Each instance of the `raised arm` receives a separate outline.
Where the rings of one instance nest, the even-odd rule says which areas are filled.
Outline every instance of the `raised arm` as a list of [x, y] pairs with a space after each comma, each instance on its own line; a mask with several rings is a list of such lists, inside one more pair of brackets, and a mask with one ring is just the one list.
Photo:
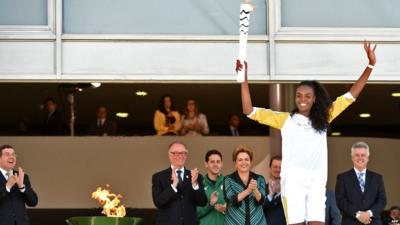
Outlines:
[[365, 69], [357, 81], [354, 83], [349, 92], [351, 93], [354, 98], [357, 98], [363, 89], [366, 84], [376, 62], [376, 58], [375, 54], [376, 44], [372, 49], [370, 42], [364, 41], [364, 48], [369, 60], [369, 64]]
[[[241, 93], [242, 103], [243, 113], [247, 115], [249, 115], [253, 110], [252, 102], [247, 79], [247, 63], [245, 60], [244, 64], [245, 74], [245, 78], [243, 82], [241, 84]], [[240, 71], [243, 69], [243, 65], [241, 64], [240, 60], [237, 60], [236, 63], [236, 71]]]

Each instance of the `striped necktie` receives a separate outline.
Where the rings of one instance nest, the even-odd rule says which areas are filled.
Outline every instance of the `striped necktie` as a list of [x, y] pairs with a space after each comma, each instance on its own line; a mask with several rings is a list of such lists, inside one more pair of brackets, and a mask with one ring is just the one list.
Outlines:
[[6, 175], [6, 179], [7, 181], [12, 174], [10, 171], [7, 171], [5, 175]]
[[365, 188], [365, 176], [364, 178], [365, 173], [364, 172], [360, 172], [359, 174], [358, 172], [358, 179], [360, 187], [362, 192], [364, 192]]

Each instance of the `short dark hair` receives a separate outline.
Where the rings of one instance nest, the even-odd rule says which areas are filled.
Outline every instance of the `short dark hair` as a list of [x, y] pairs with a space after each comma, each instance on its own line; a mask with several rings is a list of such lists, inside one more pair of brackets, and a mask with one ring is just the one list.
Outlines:
[[108, 107], [105, 105], [97, 105], [96, 107], [96, 111], [100, 109], [101, 108], [106, 108], [104, 109], [108, 110]]
[[389, 211], [396, 210], [400, 210], [400, 206], [392, 206], [389, 210]]
[[275, 160], [282, 161], [282, 156], [278, 155], [275, 155], [277, 156], [273, 156], [270, 160], [269, 165], [270, 168], [272, 166], [272, 162]]
[[221, 159], [222, 162], [222, 156], [221, 152], [215, 149], [212, 149], [208, 151], [205, 156], [205, 162], [208, 162], [209, 161], [209, 157], [212, 155], [218, 155]]
[[1, 156], [4, 149], [10, 149], [8, 148], [15, 149], [10, 145], [5, 144], [5, 145], [0, 146], [0, 156]]
[[54, 104], [57, 104], [54, 98], [50, 97], [46, 98], [45, 101], [46, 103], [50, 101], [51, 102]]
[[235, 116], [236, 116], [240, 119], [239, 115], [235, 113], [230, 113], [228, 116], [229, 121], [231, 121], [231, 119]]

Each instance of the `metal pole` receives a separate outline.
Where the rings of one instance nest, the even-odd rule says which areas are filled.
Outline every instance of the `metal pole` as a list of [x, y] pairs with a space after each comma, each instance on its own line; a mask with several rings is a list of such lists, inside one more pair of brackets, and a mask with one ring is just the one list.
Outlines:
[[69, 102], [70, 106], [70, 120], [69, 124], [70, 130], [70, 136], [74, 136], [74, 126], [75, 120], [74, 103], [74, 93], [72, 92], [67, 95], [67, 101]]

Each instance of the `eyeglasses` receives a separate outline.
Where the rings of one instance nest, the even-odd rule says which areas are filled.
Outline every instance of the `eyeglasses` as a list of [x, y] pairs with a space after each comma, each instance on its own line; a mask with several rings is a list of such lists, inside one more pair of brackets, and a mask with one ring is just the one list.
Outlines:
[[171, 155], [176, 156], [186, 156], [187, 154], [187, 152], [170, 152]]
[[11, 153], [2, 153], [1, 156], [10, 157], [12, 157], [17, 158], [17, 154], [13, 153], [9, 154]]

